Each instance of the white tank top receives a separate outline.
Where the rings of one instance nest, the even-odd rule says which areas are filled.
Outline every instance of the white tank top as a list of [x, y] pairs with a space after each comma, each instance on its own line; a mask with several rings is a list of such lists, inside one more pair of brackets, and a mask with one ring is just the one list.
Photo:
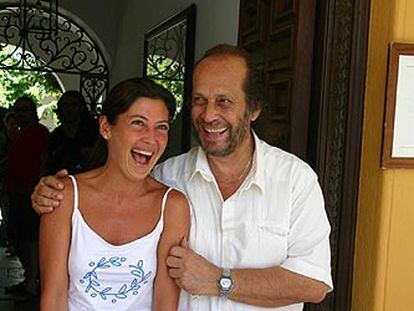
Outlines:
[[111, 244], [106, 241], [88, 226], [78, 208], [78, 190], [76, 180], [73, 176], [69, 176], [72, 180], [74, 189], [74, 208], [72, 216], [72, 223], [71, 244], [68, 262], [69, 278], [68, 304], [69, 310], [152, 310], [153, 283], [157, 270], [157, 247], [163, 228], [163, 214], [167, 197], [171, 187], [166, 191], [162, 200], [161, 215], [156, 227], [149, 234], [131, 242], [117, 246]]

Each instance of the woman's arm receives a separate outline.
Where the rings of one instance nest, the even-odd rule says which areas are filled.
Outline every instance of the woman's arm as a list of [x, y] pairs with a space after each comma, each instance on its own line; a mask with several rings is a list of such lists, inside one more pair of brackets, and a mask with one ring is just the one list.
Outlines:
[[61, 204], [61, 208], [57, 209], [54, 213], [46, 214], [41, 217], [40, 230], [40, 260], [41, 282], [41, 292], [40, 311], [55, 311], [68, 309], [67, 301], [68, 281], [68, 257], [70, 245], [71, 229], [71, 218], [73, 210], [73, 187], [70, 179], [66, 178], [62, 181], [65, 186], [64, 192], [65, 197]]
[[183, 238], [187, 239], [188, 237], [190, 224], [190, 213], [188, 201], [184, 195], [176, 190], [173, 190], [169, 193], [164, 212], [164, 227], [158, 247], [158, 262], [157, 273], [154, 284], [154, 297], [153, 310], [157, 311], [158, 310], [177, 310], [179, 294], [180, 290], [173, 279], [169, 277], [166, 261], [170, 248], [176, 245], [178, 245]]

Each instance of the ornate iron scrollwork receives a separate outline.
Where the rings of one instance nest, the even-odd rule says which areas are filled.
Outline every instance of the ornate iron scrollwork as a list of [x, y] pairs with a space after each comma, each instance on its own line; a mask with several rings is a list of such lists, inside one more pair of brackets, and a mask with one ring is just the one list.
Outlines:
[[81, 82], [80, 89], [89, 103], [92, 109], [96, 108], [97, 101], [106, 93], [108, 85], [108, 71], [106, 63], [101, 52], [90, 36], [77, 24], [66, 16], [58, 15], [58, 32], [50, 34], [34, 33], [25, 31], [20, 20], [21, 7], [0, 6], [0, 49], [10, 46], [14, 46], [6, 56], [0, 59], [0, 69], [12, 69], [34, 71], [44, 71], [62, 73], [76, 74], [81, 76]]
[[147, 67], [148, 65], [147, 72], [152, 72], [147, 76], [154, 79], [177, 81], [184, 81], [185, 47], [186, 23], [183, 21], [172, 28], [155, 37], [149, 39], [148, 42]]
[[146, 37], [147, 50], [146, 59], [146, 76], [157, 81], [170, 89], [176, 98], [177, 102], [176, 114], [180, 113], [183, 103], [184, 80], [185, 68], [185, 47], [187, 26], [186, 19], [176, 24], [172, 27], [155, 35]]
[[191, 94], [191, 77], [194, 60], [194, 50], [196, 6], [193, 4], [183, 11], [173, 16], [149, 31], [145, 35], [144, 58], [143, 75], [154, 80], [170, 90], [175, 97], [177, 104], [174, 118], [176, 119], [169, 133], [170, 137], [170, 141], [176, 141], [168, 146], [163, 158], [187, 151], [190, 147], [191, 138], [190, 115], [190, 110], [187, 104]]

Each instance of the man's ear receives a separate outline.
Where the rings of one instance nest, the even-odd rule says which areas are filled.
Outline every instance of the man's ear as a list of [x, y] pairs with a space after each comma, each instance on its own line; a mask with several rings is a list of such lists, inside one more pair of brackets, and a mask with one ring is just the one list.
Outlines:
[[104, 115], [101, 115], [99, 119], [99, 129], [100, 133], [105, 140], [109, 139], [111, 134], [110, 132], [111, 126], [107, 119], [108, 118]]
[[255, 110], [250, 113], [250, 121], [252, 122], [256, 120], [259, 116], [261, 112], [261, 109], [260, 108], [256, 108]]

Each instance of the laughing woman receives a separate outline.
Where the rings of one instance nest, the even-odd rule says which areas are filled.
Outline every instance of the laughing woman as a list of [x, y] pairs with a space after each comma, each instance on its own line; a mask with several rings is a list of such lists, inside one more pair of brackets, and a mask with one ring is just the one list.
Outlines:
[[177, 310], [179, 288], [169, 276], [165, 261], [170, 248], [188, 235], [189, 227], [189, 208], [186, 198], [180, 193], [154, 180], [149, 174], [167, 146], [170, 115], [175, 103], [173, 96], [164, 88], [147, 79], [130, 79], [119, 84], [110, 92], [103, 106], [100, 121], [100, 134], [106, 142], [105, 159], [101, 166], [85, 173], [67, 178], [65, 182], [63, 206], [52, 213], [42, 216], [40, 234], [41, 288], [41, 310]]

